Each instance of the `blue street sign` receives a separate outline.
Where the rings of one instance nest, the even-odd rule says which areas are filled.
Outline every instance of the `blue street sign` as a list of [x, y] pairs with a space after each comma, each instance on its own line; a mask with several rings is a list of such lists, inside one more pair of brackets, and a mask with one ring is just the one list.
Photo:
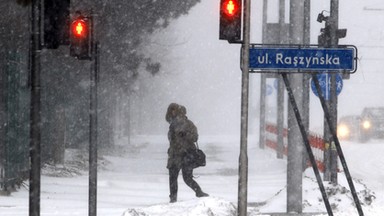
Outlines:
[[[355, 71], [356, 51], [354, 48], [298, 48], [276, 47], [278, 48], [270, 47], [255, 47], [251, 46], [249, 56], [250, 63], [249, 64], [250, 70], [284, 70], [288, 72], [287, 70], [302, 70], [306, 71], [313, 70], [317, 71], [321, 70], [346, 71]], [[275, 71], [279, 73], [283, 71]]]
[[[325, 99], [328, 100], [330, 99], [330, 91], [331, 75], [327, 73], [322, 73], [324, 74], [319, 74], [317, 75], [322, 93]], [[336, 74], [336, 94], [338, 95], [340, 94], [343, 87], [343, 82], [342, 78], [340, 74]], [[311, 80], [311, 88], [313, 93], [318, 97], [319, 97], [319, 95], [316, 89], [315, 84], [313, 80]]]

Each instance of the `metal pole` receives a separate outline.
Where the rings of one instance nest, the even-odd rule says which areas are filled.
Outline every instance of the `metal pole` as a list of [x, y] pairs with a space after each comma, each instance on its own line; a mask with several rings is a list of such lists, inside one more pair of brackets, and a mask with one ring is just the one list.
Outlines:
[[302, 120], [297, 103], [296, 102], [295, 97], [292, 90], [291, 85], [287, 76], [284, 72], [282, 76], [285, 83], [288, 94], [289, 99], [298, 125], [300, 130], [301, 135], [303, 140], [310, 160], [317, 180], [323, 199], [325, 205], [327, 210], [328, 215], [331, 216], [333, 215], [332, 209], [329, 202], [322, 180], [320, 176], [320, 173], [317, 166], [316, 161], [314, 157], [312, 149], [309, 143], [308, 135]]
[[98, 63], [99, 65], [98, 56], [98, 45], [96, 42], [95, 49], [94, 60], [94, 65], [91, 71], [90, 76], [91, 83], [90, 86], [90, 137], [89, 139], [90, 143], [89, 156], [89, 216], [97, 216], [97, 85]]
[[30, 59], [31, 93], [30, 116], [30, 156], [29, 197], [29, 216], [39, 216], [40, 212], [41, 168], [41, 118], [40, 114], [41, 110], [40, 91], [40, 72], [41, 68], [40, 62], [41, 40], [40, 41], [41, 23], [41, 0], [32, 0], [31, 13], [31, 20]]
[[265, 148], [266, 136], [266, 75], [262, 73], [260, 77], [260, 115], [259, 138], [259, 148], [263, 149]]
[[[331, 119], [333, 119], [332, 123], [334, 128], [337, 128], [337, 108], [338, 104], [337, 91], [336, 92], [337, 87], [336, 78], [337, 74], [332, 72], [331, 76], [330, 91], [331, 95], [330, 100], [330, 105], [331, 103], [330, 109]], [[339, 17], [338, 13], [339, 9], [339, 0], [331, 0], [331, 12], [330, 16], [331, 26], [331, 41], [332, 47], [338, 47], [338, 39], [336, 33], [338, 26], [338, 21]], [[337, 152], [335, 147], [335, 143], [331, 138], [330, 155], [330, 179], [333, 184], [337, 184], [338, 180], [337, 177], [338, 161]], [[332, 136], [329, 137], [332, 138]]]
[[[303, 152], [303, 141], [300, 136], [300, 130], [295, 119], [295, 114], [291, 103], [289, 104], [288, 113], [288, 126], [289, 130], [288, 135], [288, 147], [287, 170], [287, 212], [291, 212], [302, 213], [302, 174]], [[304, 7], [304, 2], [301, 0], [290, 0], [290, 44], [302, 44], [303, 42]], [[303, 87], [303, 74], [291, 74], [290, 79], [291, 85], [295, 87], [292, 91], [295, 96], [297, 104], [300, 110], [302, 110], [303, 104], [303, 99], [302, 95]]]
[[241, 103], [241, 132], [239, 164], [239, 171], [238, 194], [238, 216], [247, 216], [247, 203], [248, 181], [248, 162], [247, 147], [248, 125], [248, 118], [249, 76], [249, 58], [250, 36], [250, 0], [244, 0], [244, 11], [243, 34], [242, 61], [242, 80]]
[[[284, 135], [283, 137], [284, 129], [284, 84], [282, 78], [279, 76], [276, 78], [278, 83], [277, 86], [277, 158], [282, 159], [284, 154]], [[285, 0], [280, 0], [279, 3], [279, 21], [280, 29], [279, 27], [280, 33], [280, 44], [283, 44], [286, 39], [285, 22]]]
[[[327, 120], [324, 113], [324, 133], [323, 137], [325, 145], [324, 147], [325, 147], [323, 155], [324, 159], [324, 171], [323, 175], [324, 181], [330, 181], [330, 170], [331, 172], [330, 163], [330, 148], [332, 139], [331, 137]], [[329, 101], [325, 101], [326, 106], [329, 107], [330, 107], [330, 101], [328, 100]], [[327, 77], [327, 82], [328, 80], [328, 75]], [[327, 85], [328, 87], [328, 82]]]
[[[99, 45], [97, 41], [92, 37], [92, 42], [91, 42], [93, 49], [92, 56], [94, 64], [90, 71], [90, 117], [89, 152], [89, 211], [89, 216], [97, 216], [97, 152], [97, 106], [97, 83], [98, 79], [97, 79], [99, 67]], [[90, 35], [94, 36], [93, 19], [91, 19], [92, 28], [92, 34]]]
[[284, 104], [285, 106], [284, 99], [284, 86], [283, 81], [281, 78], [277, 78], [278, 80], [277, 99], [277, 158], [282, 159], [284, 155]]
[[[329, 130], [328, 122], [325, 119], [324, 128], [324, 138], [326, 142], [326, 150], [324, 153], [325, 162], [325, 166], [324, 179], [330, 181], [334, 184], [337, 184], [337, 171], [338, 167], [337, 162], [337, 153], [335, 143]], [[330, 97], [328, 102], [327, 100], [328, 107], [330, 111], [330, 117], [332, 120], [332, 127], [337, 128], [337, 103], [338, 105], [337, 92], [336, 73], [330, 73]], [[330, 5], [331, 10], [329, 19], [331, 43], [330, 46], [333, 47], [338, 47], [338, 39], [336, 34], [338, 27], [338, 10], [339, 0], [331, 0], [331, 7]]]
[[[309, 107], [310, 101], [310, 81], [311, 75], [307, 73], [306, 72], [303, 76], [303, 106], [302, 110], [303, 116], [303, 122], [304, 126], [307, 131], [309, 130], [310, 120], [310, 105]], [[310, 16], [311, 18], [310, 11], [310, 0], [305, 0], [304, 3], [304, 20], [303, 43], [306, 45], [310, 45]], [[307, 166], [308, 156], [304, 151], [303, 160], [303, 171], [305, 170]]]
[[321, 89], [317, 76], [313, 73], [312, 78], [314, 81], [320, 100], [324, 113], [326, 121], [330, 124], [328, 124], [333, 140], [334, 140], [336, 149], [342, 165], [349, 186], [357, 209], [359, 214], [359, 216], [363, 216], [364, 214], [358, 197], [348, 167], [338, 138], [336, 132], [336, 128], [334, 128], [332, 123], [331, 122], [332, 120], [330, 116], [330, 110], [329, 110], [323, 95]]
[[[266, 128], [265, 124], [266, 114], [266, 76], [263, 72], [260, 76], [260, 110], [259, 123], [260, 121], [259, 130], [259, 148], [263, 149], [265, 148], [266, 134], [265, 130]], [[263, 12], [262, 25], [263, 43], [265, 43], [264, 38], [267, 34], [266, 21], [267, 23], [267, 0], [263, 0]]]

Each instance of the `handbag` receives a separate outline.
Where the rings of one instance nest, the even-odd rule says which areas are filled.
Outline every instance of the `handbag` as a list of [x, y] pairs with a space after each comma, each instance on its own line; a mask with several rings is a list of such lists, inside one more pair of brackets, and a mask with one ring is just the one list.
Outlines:
[[185, 165], [194, 169], [198, 167], [205, 166], [206, 164], [206, 156], [204, 152], [200, 149], [199, 148], [197, 142], [196, 144], [197, 149], [192, 149], [188, 150], [184, 158], [184, 163]]

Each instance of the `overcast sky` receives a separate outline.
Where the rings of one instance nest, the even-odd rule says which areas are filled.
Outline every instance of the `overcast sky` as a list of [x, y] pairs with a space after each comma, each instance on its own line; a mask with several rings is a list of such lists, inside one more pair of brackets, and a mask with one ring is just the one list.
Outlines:
[[[165, 110], [169, 103], [177, 102], [187, 106], [188, 115], [197, 125], [201, 132], [206, 134], [239, 133], [240, 123], [240, 99], [241, 95], [240, 46], [218, 40], [219, 14], [219, 0], [203, 1], [192, 9], [189, 14], [175, 21], [167, 28], [156, 33], [145, 47], [145, 53], [162, 63], [161, 75], [155, 77], [149, 76], [143, 78], [137, 85], [144, 93], [142, 110], [151, 120], [147, 125], [159, 133], [167, 132], [167, 125], [164, 119]], [[347, 28], [347, 37], [340, 40], [340, 44], [351, 44], [357, 46], [359, 59], [358, 70], [349, 80], [344, 80], [344, 86], [339, 98], [339, 116], [354, 114], [360, 114], [363, 108], [367, 106], [384, 106], [384, 76], [382, 71], [384, 59], [384, 29], [384, 2], [377, 0], [360, 1], [356, 0], [340, 1], [339, 10], [339, 28]], [[329, 3], [322, 0], [312, 0], [311, 5], [311, 43], [316, 45], [319, 32], [324, 25], [316, 22], [317, 14], [325, 10], [324, 15], [329, 15]], [[257, 122], [252, 120], [258, 116], [259, 86], [259, 74], [251, 74], [250, 105], [250, 124], [251, 133], [257, 130]], [[262, 0], [252, 1], [251, 43], [261, 43], [261, 34]], [[311, 128], [317, 130], [322, 127], [322, 111], [318, 98], [311, 93]], [[278, 0], [270, 1], [268, 22], [277, 22], [277, 13], [273, 13], [277, 8], [276, 4]], [[275, 100], [272, 96], [267, 99], [271, 102]]]

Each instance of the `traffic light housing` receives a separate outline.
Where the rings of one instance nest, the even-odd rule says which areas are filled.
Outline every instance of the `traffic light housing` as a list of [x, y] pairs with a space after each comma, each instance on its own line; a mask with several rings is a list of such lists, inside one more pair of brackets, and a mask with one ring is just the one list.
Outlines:
[[330, 26], [326, 24], [325, 28], [323, 28], [321, 29], [321, 33], [318, 37], [318, 45], [321, 47], [332, 47], [332, 45], [338, 45], [338, 42], [340, 38], [342, 38], [346, 37], [347, 29], [337, 29], [335, 33], [336, 40], [336, 44], [332, 44], [332, 41], [331, 30]]
[[81, 60], [91, 60], [92, 56], [92, 19], [89, 17], [78, 16], [78, 17], [74, 19], [71, 23], [70, 30], [70, 55], [76, 57]]
[[51, 49], [57, 49], [61, 45], [69, 45], [69, 34], [68, 30], [69, 26], [69, 14], [70, 0], [49, 0], [44, 2], [44, 47]]
[[226, 40], [230, 43], [235, 42], [237, 42], [241, 40], [241, 31], [242, 9], [242, 1], [240, 0], [221, 0], [220, 7], [220, 16], [219, 39], [222, 40]]
[[330, 26], [326, 24], [325, 28], [321, 28], [320, 31], [321, 32], [319, 36], [318, 37], [318, 43], [319, 47], [331, 47], [331, 33]]
[[324, 21], [325, 21], [325, 28], [321, 28], [320, 32], [321, 32], [319, 36], [318, 37], [318, 43], [319, 47], [324, 47], [326, 48], [331, 47], [334, 45], [338, 45], [339, 39], [342, 38], [346, 37], [347, 29], [336, 29], [334, 35], [335, 33], [335, 44], [332, 44], [332, 31], [330, 19], [328, 16], [325, 16], [324, 17], [323, 12], [318, 15], [317, 21], [321, 23]]

